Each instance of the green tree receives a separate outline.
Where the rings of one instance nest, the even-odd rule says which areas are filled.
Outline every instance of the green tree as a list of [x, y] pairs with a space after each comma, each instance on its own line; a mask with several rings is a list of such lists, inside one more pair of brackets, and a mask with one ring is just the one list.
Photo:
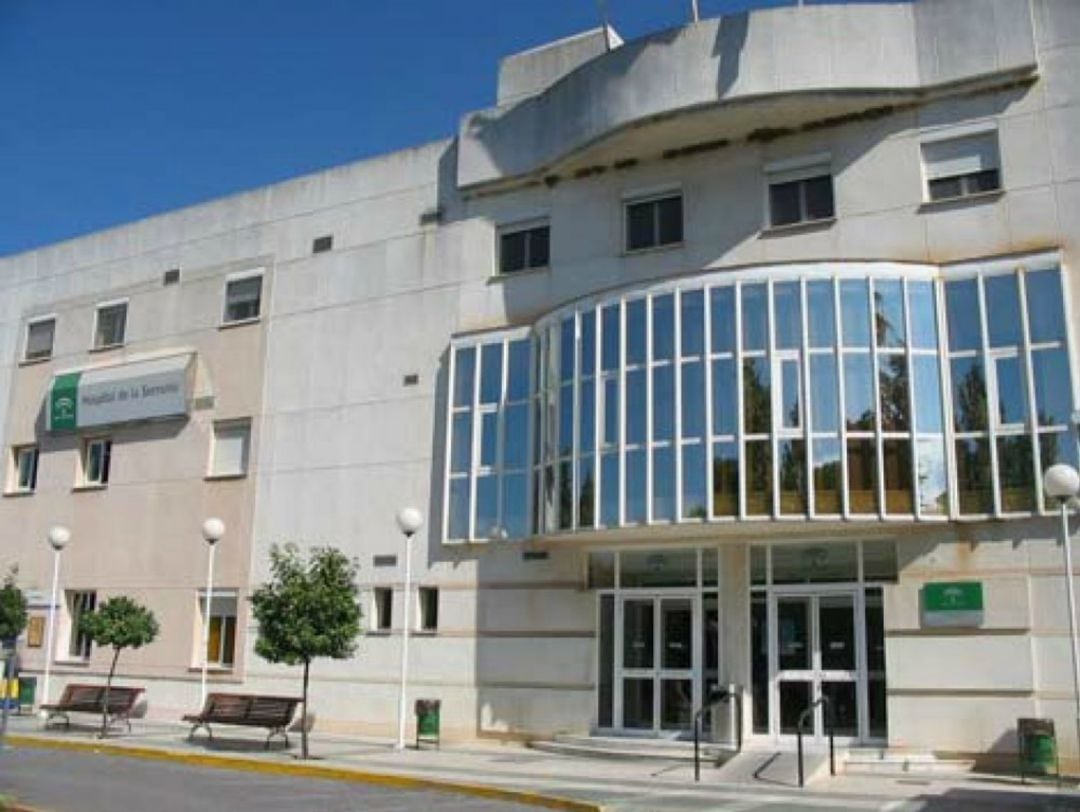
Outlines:
[[21, 634], [27, 623], [26, 598], [16, 584], [17, 568], [13, 567], [3, 581], [0, 591], [0, 640], [13, 640]]
[[318, 658], [347, 659], [354, 654], [360, 631], [361, 616], [356, 579], [357, 565], [340, 551], [330, 547], [313, 549], [306, 560], [294, 544], [271, 548], [271, 580], [257, 589], [251, 597], [254, 616], [258, 624], [258, 637], [255, 644], [255, 652], [271, 663], [303, 666], [301, 724], [301, 758], [308, 759], [308, 689], [311, 660]]
[[100, 735], [103, 739], [107, 735], [109, 699], [111, 685], [121, 651], [127, 648], [137, 649], [152, 642], [158, 636], [159, 626], [154, 614], [147, 608], [125, 596], [118, 596], [105, 601], [97, 609], [82, 617], [80, 628], [96, 645], [113, 647], [113, 656], [107, 679], [102, 712], [102, 723]]

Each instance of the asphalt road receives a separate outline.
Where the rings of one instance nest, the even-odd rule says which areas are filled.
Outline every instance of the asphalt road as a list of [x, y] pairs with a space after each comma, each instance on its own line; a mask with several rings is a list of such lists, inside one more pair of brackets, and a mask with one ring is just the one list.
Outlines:
[[238, 812], [291, 812], [295, 810], [318, 810], [322, 812], [404, 812], [415, 810], [446, 812], [535, 812], [533, 807], [442, 792], [392, 789], [362, 784], [216, 769], [96, 754], [17, 748], [0, 753], [0, 796], [10, 795], [18, 802], [54, 812], [192, 812], [206, 810]]

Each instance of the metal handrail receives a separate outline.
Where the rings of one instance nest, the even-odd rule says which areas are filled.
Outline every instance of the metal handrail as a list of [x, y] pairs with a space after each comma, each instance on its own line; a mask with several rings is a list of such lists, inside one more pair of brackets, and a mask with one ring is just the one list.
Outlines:
[[703, 704], [695, 713], [693, 722], [694, 730], [694, 782], [700, 782], [700, 748], [701, 724], [704, 714], [708, 712], [721, 703], [730, 701], [735, 703], [734, 712], [736, 716], [736, 735], [735, 748], [736, 752], [741, 751], [742, 737], [742, 698], [741, 691], [733, 691], [726, 689], [714, 688]]
[[799, 788], [804, 788], [804, 765], [803, 742], [804, 726], [808, 718], [818, 705], [823, 705], [826, 712], [826, 729], [829, 740], [829, 753], [830, 775], [835, 777], [835, 745], [834, 741], [835, 727], [834, 713], [832, 703], [827, 695], [823, 694], [803, 710], [797, 721], [797, 752], [798, 784]]

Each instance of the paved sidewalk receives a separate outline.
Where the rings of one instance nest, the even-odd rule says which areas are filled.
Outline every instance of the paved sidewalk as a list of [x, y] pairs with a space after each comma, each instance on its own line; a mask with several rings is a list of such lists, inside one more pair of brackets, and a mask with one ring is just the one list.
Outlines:
[[826, 776], [804, 790], [773, 784], [720, 782], [716, 770], [703, 768], [701, 784], [694, 785], [691, 764], [683, 762], [606, 761], [541, 753], [519, 745], [478, 743], [399, 752], [388, 741], [317, 735], [310, 739], [315, 761], [299, 762], [293, 755], [299, 749], [296, 735], [288, 752], [275, 741], [270, 752], [263, 751], [263, 737], [256, 731], [221, 727], [212, 745], [202, 737], [192, 744], [186, 740], [187, 727], [147, 721], [134, 722], [134, 732], [114, 735], [102, 745], [91, 726], [45, 731], [34, 717], [14, 717], [10, 729], [15, 746], [101, 748], [145, 757], [178, 760], [209, 767], [235, 767], [269, 773], [313, 769], [334, 778], [407, 787], [444, 787], [452, 791], [542, 805], [552, 808], [659, 812], [663, 810], [752, 809], [789, 810], [843, 809], [912, 812], [925, 810], [1004, 809], [1080, 810], [1080, 793], [1074, 787], [1058, 790], [1052, 785], [1022, 787], [1017, 779], [982, 775], [942, 778], [915, 776]]

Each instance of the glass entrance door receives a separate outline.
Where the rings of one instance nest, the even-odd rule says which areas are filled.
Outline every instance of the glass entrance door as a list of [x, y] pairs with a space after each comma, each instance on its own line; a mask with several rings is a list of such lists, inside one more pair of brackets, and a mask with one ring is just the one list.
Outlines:
[[620, 599], [621, 635], [619, 681], [618, 726], [628, 731], [680, 733], [691, 729], [694, 709], [699, 701], [699, 687], [694, 675], [700, 670], [700, 653], [694, 643], [702, 638], [697, 629], [700, 622], [696, 596], [678, 595], [626, 596]]
[[[775, 668], [773, 701], [779, 712], [771, 715], [778, 720], [780, 735], [795, 735], [801, 713], [822, 695], [828, 697], [834, 714], [836, 736], [847, 738], [864, 736], [859, 708], [860, 673], [865, 672], [864, 655], [859, 649], [860, 631], [858, 627], [857, 592], [830, 592], [811, 594], [775, 594], [773, 612], [776, 622], [774, 663]], [[825, 736], [825, 718], [822, 706], [818, 706], [805, 730], [816, 739]]]

